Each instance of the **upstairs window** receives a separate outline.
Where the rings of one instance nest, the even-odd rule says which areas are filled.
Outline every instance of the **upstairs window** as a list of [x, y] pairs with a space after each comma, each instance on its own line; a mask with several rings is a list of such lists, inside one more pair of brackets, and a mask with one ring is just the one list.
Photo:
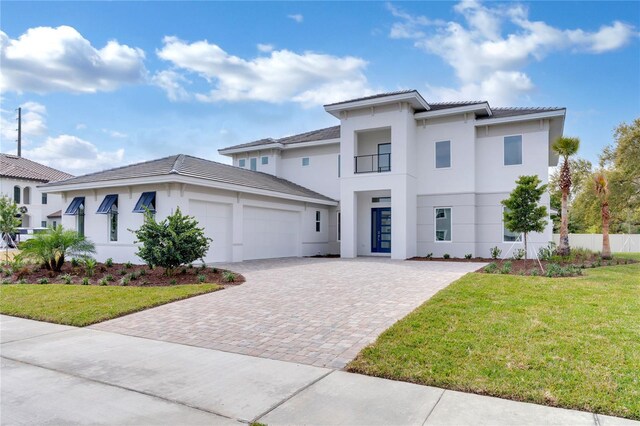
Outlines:
[[133, 210], [134, 213], [145, 213], [145, 209], [149, 209], [152, 213], [156, 213], [156, 192], [143, 192], [140, 197], [135, 206]]
[[261, 159], [261, 164], [264, 165], [268, 165], [269, 161], [269, 158], [267, 156], [263, 156]]
[[30, 204], [30, 196], [31, 188], [27, 186], [23, 190], [23, 204]]
[[504, 138], [504, 165], [522, 165], [522, 135], [517, 135], [515, 136], [508, 136]]
[[250, 170], [255, 171], [257, 170], [257, 158], [251, 158], [250, 161]]
[[320, 211], [316, 211], [315, 218], [315, 226], [316, 232], [320, 232], [321, 228], [321, 213]]
[[21, 203], [21, 189], [18, 185], [14, 186], [14, 193], [13, 198], [15, 203], [17, 204]]
[[48, 193], [42, 193], [41, 196], [42, 196], [41, 200], [43, 205], [46, 205], [48, 201], [47, 194]]
[[240, 159], [238, 163], [238, 166], [242, 168], [244, 168], [246, 165], [246, 160], [244, 159]]
[[435, 143], [435, 168], [447, 168], [451, 167], [451, 146], [450, 141], [441, 141]]

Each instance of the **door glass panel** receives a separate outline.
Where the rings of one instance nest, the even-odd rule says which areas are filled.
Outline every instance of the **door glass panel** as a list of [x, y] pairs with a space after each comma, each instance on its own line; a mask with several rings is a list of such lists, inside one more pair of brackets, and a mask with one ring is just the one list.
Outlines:
[[390, 142], [385, 144], [378, 144], [378, 172], [386, 171], [390, 171], [390, 162], [391, 146]]

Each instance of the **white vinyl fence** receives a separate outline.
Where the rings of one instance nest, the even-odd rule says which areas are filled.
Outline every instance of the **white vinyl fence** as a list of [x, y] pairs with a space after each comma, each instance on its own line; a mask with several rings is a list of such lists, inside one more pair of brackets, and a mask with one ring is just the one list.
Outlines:
[[[611, 249], [612, 253], [631, 252], [640, 252], [640, 234], [610, 234], [609, 237]], [[578, 247], [588, 249], [594, 251], [602, 251], [602, 234], [569, 234], [569, 243], [571, 247]], [[554, 233], [553, 238], [554, 243], [558, 244], [560, 235]]]

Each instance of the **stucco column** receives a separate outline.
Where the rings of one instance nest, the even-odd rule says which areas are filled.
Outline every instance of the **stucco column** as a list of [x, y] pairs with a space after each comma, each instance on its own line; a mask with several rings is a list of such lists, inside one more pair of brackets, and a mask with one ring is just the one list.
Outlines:
[[240, 262], [244, 260], [243, 247], [243, 219], [244, 207], [240, 199], [238, 201], [232, 204], [232, 221], [231, 225], [232, 229], [232, 262]]
[[407, 258], [407, 224], [408, 214], [407, 195], [406, 188], [395, 186], [391, 191], [391, 215], [392, 221], [391, 232], [392, 230], [391, 258], [394, 259], [403, 260]]
[[356, 219], [357, 213], [356, 200], [357, 196], [355, 192], [347, 190], [343, 188], [341, 192], [341, 258], [355, 258], [357, 255], [357, 224]]

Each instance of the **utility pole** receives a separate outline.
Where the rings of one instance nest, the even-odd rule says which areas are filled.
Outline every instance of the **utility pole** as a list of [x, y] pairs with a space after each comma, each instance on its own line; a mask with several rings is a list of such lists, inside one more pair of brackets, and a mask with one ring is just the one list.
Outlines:
[[18, 124], [17, 133], [18, 131], [17, 146], [17, 156], [21, 158], [21, 107], [18, 107], [17, 112], [18, 110], [18, 115], [17, 120]]

